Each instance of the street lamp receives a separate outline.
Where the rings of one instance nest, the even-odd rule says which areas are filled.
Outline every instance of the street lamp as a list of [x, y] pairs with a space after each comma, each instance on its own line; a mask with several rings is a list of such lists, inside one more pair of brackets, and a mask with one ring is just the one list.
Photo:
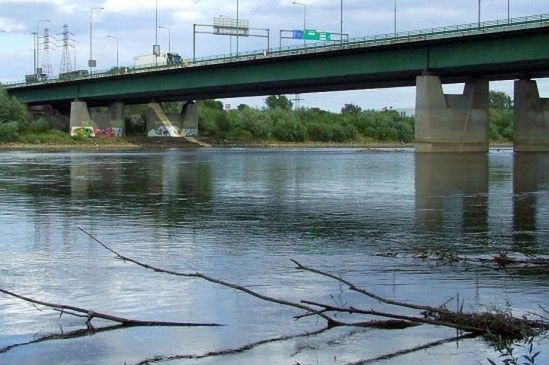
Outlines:
[[37, 33], [35, 32], [30, 33], [33, 35], [33, 72], [36, 76], [37, 67], [36, 69], [36, 51], [37, 37]]
[[111, 38], [116, 40], [116, 66], [118, 72], [119, 66], [119, 38], [111, 35], [107, 35], [106, 38]]
[[481, 0], [478, 0], [478, 26], [480, 29], [481, 17]]
[[510, 22], [510, 0], [507, 0], [507, 14], [508, 22]]
[[237, 0], [236, 3], [236, 27], [237, 25], [236, 32], [236, 55], [238, 59], [239, 49], [239, 35], [240, 31], [239, 22], [239, 0]]
[[341, 43], [343, 43], [343, 0], [341, 0], [340, 3], [340, 39]]
[[171, 34], [170, 27], [166, 26], [158, 26], [159, 29], [166, 29], [168, 32], [168, 53], [171, 53]]
[[397, 0], [394, 0], [394, 34], [396, 37], [397, 29]]
[[37, 20], [36, 23], [36, 39], [35, 58], [35, 74], [39, 75], [38, 69], [40, 68], [39, 59], [39, 24], [42, 22], [50, 22], [50, 20], [44, 19], [40, 20]]
[[295, 5], [299, 5], [303, 6], [303, 31], [304, 35], [303, 39], [305, 45], [306, 42], [305, 38], [306, 26], [306, 4], [297, 1], [293, 1], [292, 4]]
[[93, 44], [92, 46], [93, 38], [92, 36], [93, 32], [93, 11], [96, 10], [102, 10], [105, 8], [101, 7], [91, 7], [90, 10], [90, 54], [88, 64], [89, 69], [90, 67], [90, 73], [92, 73], [94, 68], [96, 67], [96, 62], [93, 58]]
[[[230, 53], [232, 56], [232, 35], [230, 35]], [[218, 16], [221, 18], [232, 19], [229, 16], [221, 15]]]

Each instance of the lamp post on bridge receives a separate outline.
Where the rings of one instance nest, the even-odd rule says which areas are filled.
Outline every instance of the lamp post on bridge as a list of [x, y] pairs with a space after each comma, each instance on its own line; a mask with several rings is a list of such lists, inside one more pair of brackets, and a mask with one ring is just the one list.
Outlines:
[[90, 73], [92, 73], [94, 68], [96, 67], [96, 62], [93, 58], [93, 35], [92, 37], [93, 31], [93, 11], [96, 10], [102, 10], [105, 8], [101, 7], [91, 7], [90, 10], [90, 51], [88, 63], [88, 66], [90, 70]]
[[170, 27], [166, 26], [158, 26], [159, 29], [164, 29], [168, 31], [168, 53], [171, 53], [171, 32]]
[[116, 66], [118, 72], [119, 70], [119, 38], [111, 35], [107, 35], [106, 38], [111, 38], [116, 40]]
[[236, 56], [238, 59], [239, 49], [239, 35], [240, 31], [239, 22], [239, 0], [237, 0], [236, 3], [236, 27], [237, 25], [236, 34]]
[[340, 39], [341, 37], [340, 41], [342, 45], [343, 43], [343, 0], [341, 0], [340, 3]]
[[397, 0], [394, 0], [394, 34], [396, 37], [397, 29]]
[[478, 26], [480, 29], [481, 17], [481, 0], [478, 0]]
[[[292, 4], [295, 5], [299, 5], [303, 6], [303, 30], [305, 36], [306, 26], [306, 4], [297, 1], [293, 1]], [[303, 40], [304, 46], [306, 42], [306, 41], [305, 37], [304, 35]]]

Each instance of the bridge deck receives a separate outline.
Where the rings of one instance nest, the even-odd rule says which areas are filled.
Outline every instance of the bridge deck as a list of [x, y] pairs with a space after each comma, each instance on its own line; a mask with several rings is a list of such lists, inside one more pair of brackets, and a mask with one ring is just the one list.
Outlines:
[[[453, 38], [458, 38], [495, 33], [549, 27], [549, 13], [531, 16], [514, 18], [510, 19], [490, 21], [424, 29], [411, 31], [384, 34], [350, 39], [346, 41], [333, 41], [309, 43], [304, 45], [271, 48], [266, 55], [264, 49], [242, 52], [238, 54], [224, 54], [185, 60], [187, 61], [182, 65], [172, 66], [144, 65], [138, 68], [132, 67], [126, 67], [123, 73], [127, 74], [176, 69], [183, 67], [195, 67], [233, 62], [245, 62], [258, 59], [282, 57], [329, 52], [348, 49], [364, 48], [404, 44], [414, 42]], [[91, 75], [82, 76], [76, 79], [89, 79], [120, 76], [120, 74], [107, 71], [100, 71]], [[8, 88], [24, 86], [30, 84], [23, 81], [4, 84]], [[55, 78], [38, 82], [32, 84], [41, 84], [65, 82], [69, 80], [61, 80]]]
[[459, 82], [473, 76], [491, 79], [510, 79], [522, 77], [546, 77], [549, 73], [549, 14], [533, 16], [405, 32], [352, 39], [346, 42], [320, 42], [300, 46], [275, 48], [264, 54], [264, 50], [245, 52], [238, 55], [222, 55], [190, 60], [188, 64], [145, 68], [125, 68], [124, 74], [103, 72], [69, 81], [54, 79], [31, 84], [19, 83], [7, 86], [9, 93], [28, 103], [64, 103], [79, 98], [93, 104], [104, 104], [114, 100], [130, 103], [148, 102], [152, 99], [160, 101], [263, 95], [285, 93], [345, 90], [414, 85], [415, 77], [427, 71], [437, 74], [446, 82]]

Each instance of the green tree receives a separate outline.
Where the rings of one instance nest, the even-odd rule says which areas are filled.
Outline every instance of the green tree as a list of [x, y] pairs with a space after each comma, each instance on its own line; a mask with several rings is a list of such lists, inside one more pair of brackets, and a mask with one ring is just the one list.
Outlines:
[[490, 91], [489, 94], [489, 107], [498, 110], [512, 110], [513, 106], [513, 102], [511, 97], [503, 92], [497, 91]]
[[512, 141], [513, 137], [513, 103], [511, 97], [503, 92], [494, 91], [490, 91], [489, 96], [489, 105], [490, 109], [489, 114], [489, 139], [495, 141]]
[[27, 109], [26, 105], [20, 102], [14, 97], [10, 97], [4, 89], [0, 89], [0, 124], [5, 123], [16, 122], [19, 130], [25, 129], [31, 121], [30, 114]]
[[293, 106], [293, 104], [286, 96], [282, 95], [271, 95], [265, 99], [265, 103], [268, 109], [274, 110], [275, 109], [287, 110], [291, 110]]
[[198, 106], [216, 110], [223, 110], [223, 103], [219, 101], [213, 100], [200, 100], [202, 101], [198, 101]]
[[341, 110], [341, 114], [346, 114], [357, 115], [362, 112], [362, 110], [359, 106], [352, 104], [345, 104], [343, 108]]

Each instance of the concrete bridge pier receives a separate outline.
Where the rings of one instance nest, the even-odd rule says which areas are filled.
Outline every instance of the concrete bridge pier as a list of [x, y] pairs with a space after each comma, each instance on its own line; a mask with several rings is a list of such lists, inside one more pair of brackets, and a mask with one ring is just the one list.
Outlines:
[[549, 98], [540, 98], [536, 81], [532, 80], [516, 80], [514, 86], [514, 152], [545, 152], [549, 151]]
[[153, 101], [147, 104], [147, 135], [150, 137], [189, 137], [198, 135], [198, 116], [196, 104], [192, 101], [188, 101], [183, 104], [182, 109], [180, 113], [166, 113], [161, 104]]
[[71, 103], [70, 120], [70, 132], [71, 136], [91, 137], [122, 137], [125, 133], [125, 125], [123, 115], [124, 103], [116, 102], [110, 104], [107, 112], [102, 112], [90, 111], [87, 106], [87, 102], [76, 100]]
[[488, 80], [474, 79], [466, 82], [463, 95], [444, 95], [439, 76], [426, 75], [416, 77], [416, 107], [415, 146], [416, 152], [488, 152], [488, 139], [489, 87]]
[[90, 115], [86, 102], [78, 100], [71, 101], [70, 116], [70, 136], [91, 137], [95, 137], [95, 125]]

